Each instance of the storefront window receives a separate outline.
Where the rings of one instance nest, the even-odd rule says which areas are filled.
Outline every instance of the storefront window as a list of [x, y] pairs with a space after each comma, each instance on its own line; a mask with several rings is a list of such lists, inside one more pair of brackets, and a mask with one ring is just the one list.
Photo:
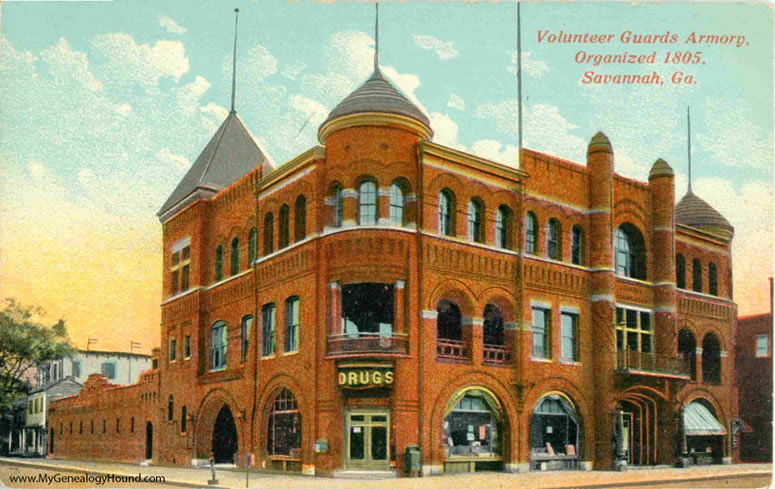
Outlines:
[[469, 390], [452, 399], [450, 403], [454, 405], [445, 418], [443, 424], [443, 433], [447, 456], [501, 456], [501, 416], [497, 401], [484, 391], [476, 390]]
[[272, 403], [269, 414], [269, 418], [267, 438], [267, 451], [269, 455], [283, 455], [298, 459], [299, 455], [301, 436], [301, 421], [297, 403], [292, 393], [288, 389], [283, 389]]
[[535, 458], [548, 459], [552, 457], [579, 457], [579, 430], [577, 417], [574, 408], [562, 397], [558, 395], [548, 395], [538, 403], [531, 417], [530, 426], [530, 435], [531, 457]]

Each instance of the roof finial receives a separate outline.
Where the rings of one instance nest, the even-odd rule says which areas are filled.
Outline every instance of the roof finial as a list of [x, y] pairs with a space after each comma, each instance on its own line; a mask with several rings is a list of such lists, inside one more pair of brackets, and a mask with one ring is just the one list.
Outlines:
[[236, 74], [236, 64], [237, 42], [237, 28], [239, 8], [234, 8], [235, 16], [235, 33], [234, 40], [233, 63], [233, 75], [232, 82], [231, 105], [231, 113], [236, 113], [235, 106], [235, 96]]
[[687, 139], [688, 143], [687, 147], [688, 157], [688, 193], [692, 193], [691, 180], [692, 180], [691, 155], [691, 130], [690, 113], [690, 109], [687, 105]]
[[379, 65], [379, 3], [378, 1], [374, 4], [376, 5], [375, 28], [375, 45], [374, 64], [374, 68], [377, 72]]

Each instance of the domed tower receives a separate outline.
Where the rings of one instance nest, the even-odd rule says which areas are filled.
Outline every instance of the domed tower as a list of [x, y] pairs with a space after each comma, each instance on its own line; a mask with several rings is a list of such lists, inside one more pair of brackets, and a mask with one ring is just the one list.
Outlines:
[[734, 235], [734, 228], [725, 217], [704, 200], [694, 194], [690, 186], [686, 194], [675, 207], [675, 223], [695, 228], [721, 236], [728, 240], [732, 239]]

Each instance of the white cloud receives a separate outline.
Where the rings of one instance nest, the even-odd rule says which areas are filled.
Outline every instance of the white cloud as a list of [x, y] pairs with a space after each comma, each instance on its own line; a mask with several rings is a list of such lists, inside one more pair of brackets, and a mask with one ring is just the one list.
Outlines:
[[103, 90], [103, 84], [98, 80], [94, 76], [89, 70], [89, 66], [87, 58], [84, 53], [73, 51], [65, 38], [60, 38], [56, 45], [41, 51], [41, 59], [47, 63], [49, 72], [53, 78], [59, 82], [67, 80], [71, 80], [89, 90], [96, 92]]
[[190, 68], [183, 43], [179, 41], [160, 40], [153, 44], [137, 44], [131, 35], [123, 33], [111, 33], [97, 36], [93, 39], [92, 44], [96, 51], [106, 58], [106, 63], [99, 69], [105, 80], [120, 85], [129, 81], [138, 83], [147, 90], [156, 90], [159, 79], [168, 77], [177, 82]]
[[88, 169], [82, 169], [78, 171], [77, 176], [78, 180], [84, 188], [88, 189], [94, 184], [96, 177], [92, 170]]
[[711, 153], [716, 161], [729, 167], [753, 167], [771, 170], [773, 165], [773, 139], [762, 133], [758, 126], [749, 119], [749, 115], [743, 105], [737, 104], [730, 100], [706, 97], [705, 104], [704, 129], [699, 131], [696, 138], [700, 148]]
[[463, 98], [455, 94], [450, 94], [450, 97], [447, 103], [447, 107], [456, 109], [461, 111], [465, 109], [465, 102]]
[[283, 76], [291, 80], [296, 80], [301, 73], [307, 66], [303, 64], [289, 64], [284, 66], [281, 73]]
[[187, 30], [179, 25], [170, 17], [164, 16], [159, 19], [159, 25], [165, 29], [169, 33], [179, 34], [183, 34], [187, 32]]
[[156, 154], [156, 158], [161, 161], [172, 165], [180, 170], [187, 170], [191, 166], [191, 162], [183, 156], [175, 154], [168, 148], [163, 148]]
[[458, 142], [458, 126], [449, 116], [437, 112], [433, 112], [430, 119], [431, 125], [434, 132], [433, 141], [439, 144], [465, 151], [465, 147]]
[[327, 108], [317, 101], [307, 97], [299, 95], [293, 95], [289, 97], [289, 105], [290, 107], [303, 113], [310, 124], [318, 125], [324, 121], [328, 113]]
[[[540, 78], [549, 71], [548, 65], [544, 61], [540, 60], [530, 59], [532, 53], [522, 51], [522, 67], [526, 73], [533, 76], [533, 77]], [[518, 59], [517, 51], [512, 51], [511, 56], [511, 64], [507, 67], [507, 71], [513, 75], [517, 75], [519, 68], [517, 63]]]
[[427, 50], [433, 50], [435, 54], [441, 61], [445, 61], [457, 57], [459, 53], [453, 46], [453, 42], [441, 40], [432, 36], [422, 35], [414, 35], [413, 38], [416, 45], [422, 49]]
[[117, 106], [114, 107], [114, 111], [119, 114], [125, 116], [129, 115], [132, 111], [132, 107], [129, 103], [124, 103], [124, 104]]
[[220, 123], [222, 121], [228, 116], [228, 110], [221, 106], [211, 102], [206, 105], [199, 108], [200, 112], [204, 114], [212, 116], [215, 119]]
[[383, 74], [396, 85], [399, 90], [417, 107], [426, 115], [430, 117], [430, 114], [426, 107], [421, 103], [415, 94], [415, 90], [419, 87], [421, 83], [419, 77], [413, 74], [402, 74], [392, 67], [386, 66], [382, 68]]
[[176, 93], [176, 97], [178, 105], [182, 110], [188, 113], [192, 113], [198, 109], [201, 96], [208, 90], [211, 85], [204, 77], [197, 75], [194, 81], [188, 84], [183, 85]]
[[484, 158], [504, 164], [509, 166], [516, 167], [518, 159], [518, 151], [516, 146], [512, 145], [504, 145], [498, 141], [487, 139], [475, 141], [471, 148], [472, 153]]

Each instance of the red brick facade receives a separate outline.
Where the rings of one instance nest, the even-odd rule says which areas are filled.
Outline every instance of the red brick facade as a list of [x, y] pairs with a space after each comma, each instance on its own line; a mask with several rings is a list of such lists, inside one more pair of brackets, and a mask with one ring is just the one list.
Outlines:
[[[734, 359], [735, 304], [731, 301], [730, 239], [673, 223], [674, 180], [667, 164], [656, 162], [647, 183], [615, 175], [613, 150], [603, 134], [593, 137], [585, 166], [524, 149], [520, 171], [431, 143], [415, 127], [366, 116], [325, 132], [322, 143], [268, 174], [258, 168], [210, 199], [198, 200], [164, 222], [164, 291], [158, 368], [145, 374], [140, 385], [111, 389], [92, 378], [80, 396], [54, 403], [50, 426], [101, 418], [102, 411], [113, 410], [106, 435], [57, 434], [52, 456], [140, 461], [145, 458], [145, 425], [153, 423], [152, 461], [159, 464], [190, 464], [225, 443], [236, 451], [239, 466], [253, 453], [258, 467], [327, 475], [346, 468], [402, 468], [406, 447], [418, 445], [422, 474], [490, 468], [513, 471], [590, 463], [600, 469], [614, 466], [613, 440], [628, 440], [626, 457], [631, 464], [673, 463], [688, 447], [682, 432], [682, 408], [701, 398], [727, 432], [712, 441], [715, 458], [735, 458], [730, 425], [737, 417]], [[343, 318], [343, 291], [352, 284], [381, 284], [392, 293], [392, 321], [375, 336], [354, 333]], [[675, 253], [701, 260], [706, 281], [708, 262], [717, 265], [717, 294], [675, 289]], [[171, 256], [184, 242], [190, 247], [189, 289], [171, 296]], [[704, 379], [702, 345], [707, 334], [713, 334], [720, 346], [704, 363], [717, 362], [720, 378]], [[263, 356], [262, 318], [267, 304], [274, 304], [274, 349]], [[375, 223], [361, 223], [365, 197], [359, 194], [363, 181], [375, 182]], [[299, 306], [297, 348], [287, 354], [286, 327], [294, 298]], [[576, 427], [556, 443], [548, 399], [566, 411], [554, 411]], [[399, 183], [405, 196], [401, 223], [391, 222], [391, 184]], [[440, 233], [440, 194], [451, 199], [450, 234]], [[679, 354], [679, 332], [686, 329], [695, 340], [694, 355]], [[356, 389], [339, 383], [352, 372], [378, 387]], [[459, 333], [440, 335], [441, 323], [459, 310]], [[617, 239], [619, 228], [629, 230], [631, 254], [622, 253]], [[234, 237], [239, 241], [238, 273], [230, 274]], [[224, 368], [214, 359], [223, 353], [218, 324], [226, 323]], [[256, 262], [248, 264], [251, 229], [256, 229]], [[250, 315], [247, 350], [243, 356], [241, 323]], [[469, 202], [475, 202], [484, 218], [470, 225]], [[489, 420], [455, 431], [456, 424], [478, 416]], [[222, 441], [223, 426], [230, 427], [232, 418], [237, 440]], [[341, 226], [337, 225], [335, 185], [341, 190]], [[267, 249], [266, 215], [272, 213], [271, 252]], [[618, 274], [618, 253], [632, 268]], [[696, 361], [694, 381], [682, 360]], [[364, 439], [373, 443], [364, 456], [359, 451]], [[135, 433], [123, 430], [134, 416]], [[480, 232], [470, 240], [469, 226], [477, 226]], [[500, 327], [489, 329], [496, 310]], [[121, 417], [121, 433], [115, 433], [115, 417]], [[153, 390], [152, 404], [142, 401]], [[272, 454], [280, 445], [292, 448]]]

